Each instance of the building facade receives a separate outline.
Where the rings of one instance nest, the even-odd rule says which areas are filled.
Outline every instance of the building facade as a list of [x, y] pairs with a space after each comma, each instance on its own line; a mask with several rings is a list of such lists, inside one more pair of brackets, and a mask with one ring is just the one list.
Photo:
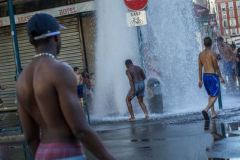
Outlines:
[[240, 35], [240, 1], [238, 0], [216, 0], [216, 5], [217, 19], [220, 30], [220, 35], [226, 38], [228, 38], [235, 37]]
[[206, 7], [207, 7], [208, 3], [208, 0], [193, 0], [194, 3], [201, 6]]
[[216, 14], [217, 13], [216, 10], [216, 1], [214, 0], [210, 0], [209, 3], [209, 9], [211, 14]]

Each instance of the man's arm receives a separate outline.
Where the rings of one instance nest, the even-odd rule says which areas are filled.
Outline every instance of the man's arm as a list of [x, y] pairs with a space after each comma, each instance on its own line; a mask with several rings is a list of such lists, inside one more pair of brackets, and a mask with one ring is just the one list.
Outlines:
[[27, 111], [21, 105], [19, 99], [18, 100], [18, 106], [19, 106], [18, 110], [22, 126], [25, 137], [26, 140], [29, 147], [33, 153], [35, 155], [40, 142], [40, 130], [37, 123], [35, 121]]
[[200, 58], [200, 54], [198, 59], [199, 69], [199, 86], [201, 89], [202, 85], [202, 68], [203, 66]]
[[146, 76], [142, 68], [141, 70], [141, 74], [144, 80], [146, 79]]
[[212, 59], [215, 71], [216, 71], [221, 81], [221, 83], [225, 83], [224, 79], [222, 77], [218, 64], [217, 60], [217, 56], [214, 52], [214, 56], [213, 54]]
[[[56, 64], [56, 71], [52, 78], [53, 80], [53, 86], [54, 84], [56, 90], [59, 97], [59, 101], [62, 112], [67, 123], [71, 129], [76, 138], [80, 140], [88, 150], [92, 152], [98, 159], [103, 160], [114, 160], [113, 156], [111, 155], [105, 147], [96, 133], [87, 123], [85, 114], [82, 108], [78, 99], [76, 89], [77, 81], [75, 77], [71, 68], [67, 66], [62, 64], [58, 64], [57, 66]], [[61, 77], [61, 80], [58, 78]], [[61, 85], [64, 84], [66, 85]]]
[[126, 70], [126, 74], [128, 77], [130, 86], [132, 90], [134, 90], [134, 86], [133, 81], [131, 74], [127, 71]]

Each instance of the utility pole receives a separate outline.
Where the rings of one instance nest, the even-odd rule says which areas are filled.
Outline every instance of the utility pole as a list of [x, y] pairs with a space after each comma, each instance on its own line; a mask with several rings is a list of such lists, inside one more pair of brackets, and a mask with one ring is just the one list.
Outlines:
[[8, 0], [9, 17], [10, 19], [11, 28], [11, 32], [13, 44], [14, 54], [16, 67], [17, 71], [17, 76], [16, 74], [17, 78], [20, 74], [22, 70], [20, 58], [19, 51], [17, 36], [15, 22], [13, 7], [13, 5], [12, 0]]

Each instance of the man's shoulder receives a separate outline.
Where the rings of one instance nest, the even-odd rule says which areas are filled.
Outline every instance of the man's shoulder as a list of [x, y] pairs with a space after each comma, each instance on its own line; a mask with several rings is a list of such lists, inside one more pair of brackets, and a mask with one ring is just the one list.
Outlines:
[[69, 73], [73, 73], [71, 74], [75, 75], [71, 66], [67, 63], [58, 61], [58, 62], [55, 63], [50, 66], [50, 70], [49, 71], [54, 75], [59, 76], [61, 76], [59, 75], [64, 76], [64, 74]]
[[216, 52], [212, 50], [210, 50], [209, 53], [212, 54], [216, 55]]
[[223, 45], [223, 46], [228, 49], [232, 49], [230, 45], [226, 44]]
[[216, 57], [216, 52], [212, 50], [208, 51], [208, 54], [212, 56], [210, 57]]
[[227, 48], [232, 49], [231, 46], [230, 46], [226, 44]]
[[206, 50], [202, 52], [199, 54], [199, 57], [204, 57], [208, 55], [214, 55], [215, 57], [216, 53], [216, 52], [212, 50], [207, 50], [206, 52]]
[[134, 67], [139, 68], [137, 69], [142, 69], [140, 66], [134, 65]]

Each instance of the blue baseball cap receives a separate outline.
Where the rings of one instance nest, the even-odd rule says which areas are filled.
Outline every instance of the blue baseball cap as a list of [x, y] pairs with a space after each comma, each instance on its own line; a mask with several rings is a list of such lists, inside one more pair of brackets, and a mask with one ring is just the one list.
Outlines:
[[[48, 14], [42, 13], [34, 15], [28, 22], [27, 25], [27, 31], [30, 39], [35, 40], [45, 39], [45, 38], [57, 35], [60, 35], [60, 29], [65, 29], [67, 28], [62, 25], [60, 25], [54, 17]], [[33, 37], [32, 33], [34, 32], [37, 36]]]

